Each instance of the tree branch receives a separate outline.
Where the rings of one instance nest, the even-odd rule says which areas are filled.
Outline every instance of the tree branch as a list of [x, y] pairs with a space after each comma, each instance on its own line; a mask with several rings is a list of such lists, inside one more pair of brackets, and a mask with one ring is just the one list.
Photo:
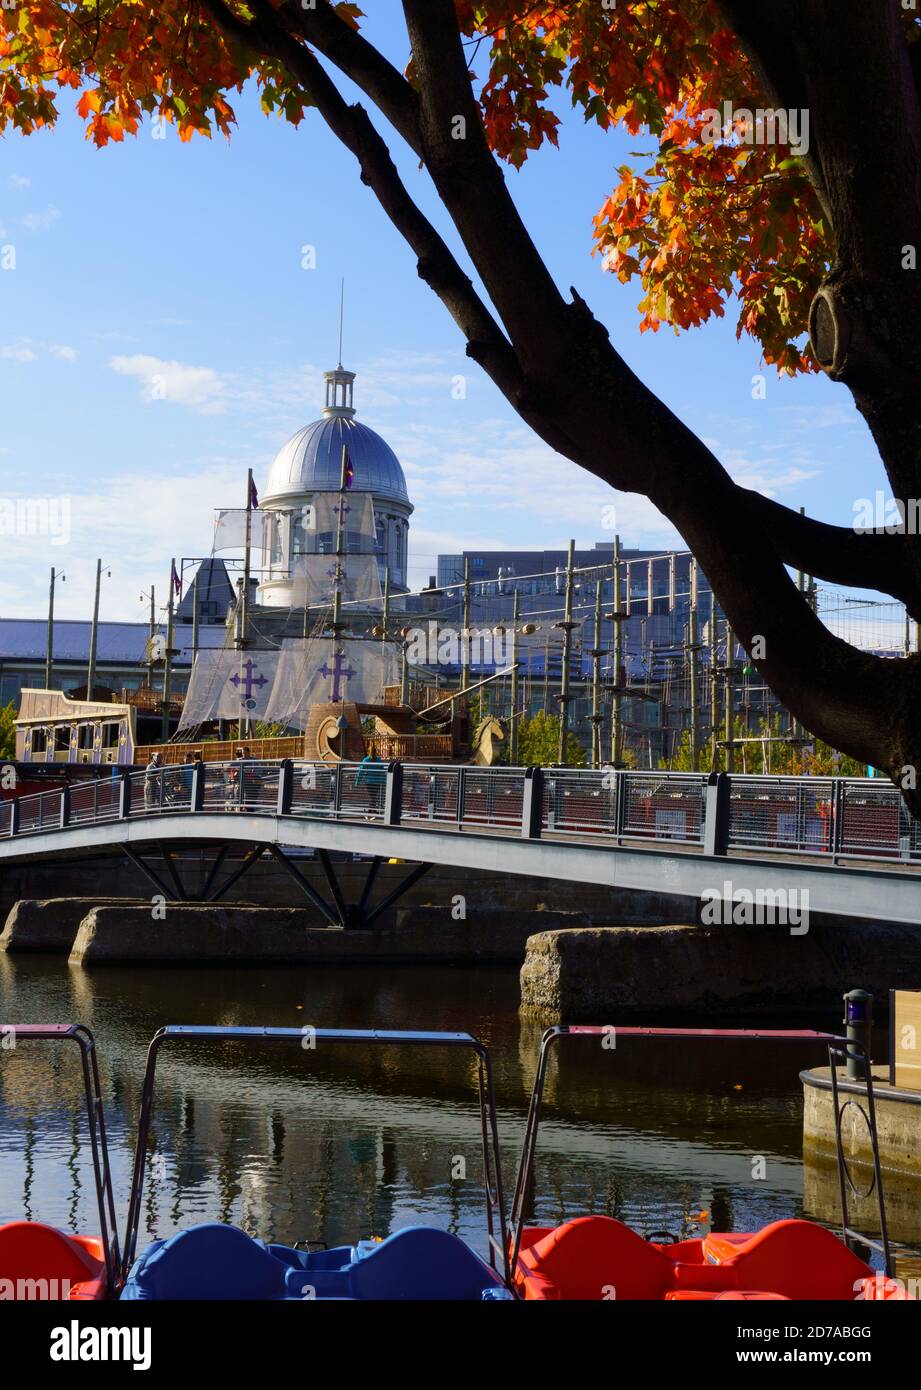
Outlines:
[[741, 506], [747, 511], [752, 532], [765, 534], [785, 564], [832, 583], [876, 589], [904, 602], [913, 618], [921, 619], [921, 598], [911, 572], [909, 550], [905, 535], [900, 533], [856, 532], [851, 528], [835, 526], [804, 516], [761, 494], [748, 489], [738, 488]]
[[[548, 339], [556, 329], [558, 339], [566, 319], [566, 304], [532, 240], [509, 193], [501, 167], [488, 147], [462, 44], [453, 0], [402, 0], [420, 87], [421, 134], [425, 165], [500, 316], [526, 370], [546, 371]], [[531, 343], [538, 339], [541, 348], [531, 356]], [[539, 390], [546, 391], [553, 383], [543, 378]]]
[[259, 0], [253, 0], [260, 16], [249, 25], [239, 19], [222, 0], [203, 0], [221, 28], [259, 54], [279, 58], [300, 83], [336, 137], [357, 157], [362, 180], [369, 186], [394, 225], [416, 253], [418, 273], [441, 299], [466, 338], [468, 356], [477, 361], [512, 402], [523, 392], [524, 380], [516, 355], [445, 242], [409, 196], [383, 140], [360, 105], [348, 105], [314, 55], [275, 20], [273, 10]]
[[[829, 375], [847, 385], [877, 444], [896, 498], [904, 500], [921, 497], [921, 340], [916, 329], [921, 317], [921, 271], [905, 261], [921, 254], [921, 110], [898, 0], [840, 4], [835, 0], [771, 0], [771, 4], [754, 4], [749, 0], [718, 0], [721, 10], [745, 46], [771, 101], [779, 107], [803, 109], [810, 116], [807, 170], [821, 200], [836, 241], [836, 263], [812, 308], [810, 331], [818, 359]], [[907, 560], [921, 584], [921, 546], [909, 547]]]
[[[317, 0], [316, 9], [305, 9], [299, 0], [284, 0], [276, 14], [287, 24], [289, 31], [300, 35], [328, 59], [363, 91], [420, 158], [422, 153], [419, 119], [420, 104], [418, 94], [410, 84], [359, 31], [352, 28], [332, 10], [327, 0]], [[259, 10], [270, 9], [263, 0], [259, 0]]]

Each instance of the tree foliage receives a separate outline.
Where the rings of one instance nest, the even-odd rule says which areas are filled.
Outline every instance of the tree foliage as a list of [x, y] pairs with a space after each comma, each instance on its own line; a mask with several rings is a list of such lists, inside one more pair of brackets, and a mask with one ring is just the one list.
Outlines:
[[[786, 740], [781, 714], [777, 713], [770, 719], [761, 718], [755, 730], [738, 715], [733, 720], [733, 739], [746, 739], [744, 746], [737, 746], [734, 751], [734, 767], [737, 772], [754, 775], [825, 776], [866, 777], [868, 771], [865, 763], [840, 753], [820, 739], [804, 743]], [[685, 730], [671, 759], [660, 765], [672, 771], [708, 771], [725, 769], [725, 749], [719, 749], [716, 770], [712, 766], [710, 739], [701, 739], [697, 750], [696, 767], [692, 767], [689, 731]]]
[[[557, 764], [559, 755], [560, 722], [558, 717], [539, 710], [533, 717], [521, 719], [518, 734], [518, 761], [521, 766], [551, 766]], [[565, 766], [582, 767], [587, 765], [586, 751], [572, 731], [567, 731]]]
[[[558, 146], [562, 121], [552, 104], [564, 91], [583, 118], [606, 130], [620, 125], [652, 142], [639, 167], [622, 165], [595, 218], [592, 238], [605, 267], [623, 281], [637, 278], [642, 286], [641, 329], [690, 328], [722, 313], [734, 292], [739, 298], [738, 334], [748, 333], [760, 343], [766, 361], [789, 373], [817, 368], [810, 348], [802, 343], [808, 307], [832, 257], [828, 229], [802, 163], [785, 144], [749, 144], [745, 118], [727, 124], [716, 141], [706, 137], [713, 116], [731, 92], [737, 111], [764, 108], [757, 78], [714, 0], [627, 0], [609, 9], [597, 3], [527, 4], [520, 0], [455, 0], [459, 27], [470, 42], [472, 60], [487, 52], [487, 76], [478, 92], [484, 127], [494, 153], [517, 168], [546, 141]], [[217, 22], [220, 9], [244, 22], [269, 3], [214, 5], [138, 0], [23, 0], [13, 9], [0, 11], [0, 123], [26, 134], [55, 122], [65, 93], [78, 92], [74, 105], [97, 147], [136, 134], [145, 115], [173, 123], [183, 141], [217, 130], [229, 138], [236, 120], [233, 99], [251, 75], [258, 81], [263, 109], [298, 125], [314, 100], [286, 63], [254, 54]], [[364, 13], [352, 2], [328, 7], [345, 23], [357, 29]], [[916, 19], [907, 16], [907, 34], [915, 37]]]
[[0, 707], [0, 759], [13, 759], [15, 755], [15, 729], [16, 709], [15, 702], [11, 701], [4, 707]]

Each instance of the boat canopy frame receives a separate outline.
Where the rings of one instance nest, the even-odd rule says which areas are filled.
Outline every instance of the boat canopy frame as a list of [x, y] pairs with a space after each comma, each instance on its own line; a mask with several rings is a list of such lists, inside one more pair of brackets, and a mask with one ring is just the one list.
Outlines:
[[140, 1108], [121, 1276], [127, 1278], [136, 1253], [148, 1140], [153, 1106], [157, 1062], [161, 1049], [166, 1043], [232, 1041], [251, 1043], [295, 1043], [302, 1047], [308, 1037], [312, 1044], [338, 1044], [439, 1047], [471, 1050], [477, 1059], [477, 1088], [482, 1137], [483, 1175], [490, 1266], [509, 1284], [510, 1274], [497, 1117], [491, 1064], [487, 1047], [470, 1033], [431, 1031], [335, 1029], [305, 1027], [170, 1025], [159, 1028], [149, 1045]]
[[12, 1037], [14, 1047], [25, 1041], [73, 1041], [79, 1047], [99, 1223], [100, 1240], [103, 1248], [106, 1277], [106, 1291], [109, 1296], [114, 1292], [120, 1271], [119, 1240], [105, 1126], [104, 1110], [95, 1040], [91, 1030], [84, 1024], [2, 1024], [0, 1032], [4, 1037]]
[[[835, 1115], [835, 1138], [841, 1219], [841, 1237], [848, 1249], [857, 1243], [881, 1255], [886, 1276], [892, 1276], [893, 1268], [885, 1208], [872, 1073], [867, 1048], [858, 1040], [815, 1030], [698, 1029], [694, 1028], [596, 1025], [558, 1025], [547, 1029], [542, 1036], [509, 1220], [509, 1265], [513, 1272], [517, 1267], [524, 1227], [528, 1192], [532, 1190], [536, 1147], [548, 1062], [553, 1046], [567, 1038], [622, 1038], [675, 1038], [723, 1041], [764, 1041], [822, 1045], [827, 1049]], [[873, 1160], [873, 1178], [868, 1188], [859, 1193], [848, 1169], [841, 1132], [842, 1115], [847, 1106], [856, 1103], [851, 1095], [840, 1105], [837, 1066], [855, 1059], [866, 1077], [866, 1112], [859, 1106], [869, 1126]], [[848, 1188], [855, 1197], [866, 1198], [876, 1191], [880, 1236], [878, 1241], [850, 1227]]]

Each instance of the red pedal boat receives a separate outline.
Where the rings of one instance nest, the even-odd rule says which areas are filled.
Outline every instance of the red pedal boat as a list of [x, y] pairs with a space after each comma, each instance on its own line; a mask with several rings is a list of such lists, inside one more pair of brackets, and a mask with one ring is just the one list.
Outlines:
[[[840, 1124], [836, 1129], [842, 1221], [841, 1237], [824, 1227], [805, 1220], [776, 1220], [754, 1234], [714, 1233], [693, 1240], [649, 1240], [618, 1220], [602, 1215], [583, 1216], [554, 1227], [524, 1226], [526, 1196], [532, 1189], [534, 1158], [548, 1058], [554, 1044], [569, 1038], [641, 1037], [814, 1042], [828, 1049], [835, 1113], [840, 1113], [836, 1064], [850, 1055], [867, 1061], [861, 1043], [821, 1032], [784, 1030], [721, 1030], [587, 1027], [552, 1027], [543, 1036], [530, 1104], [510, 1223], [510, 1259], [514, 1292], [525, 1300], [624, 1300], [700, 1301], [905, 1299], [906, 1295], [898, 1281], [891, 1279], [891, 1262], [881, 1178], [872, 1077], [867, 1065], [867, 1117], [871, 1136], [881, 1238], [879, 1243], [848, 1228], [847, 1188], [854, 1190], [841, 1145]], [[855, 1243], [882, 1254], [885, 1274], [881, 1275], [853, 1250]]]
[[87, 1118], [99, 1218], [99, 1235], [74, 1235], [38, 1221], [15, 1220], [0, 1226], [0, 1288], [4, 1300], [41, 1300], [48, 1299], [101, 1300], [114, 1292], [119, 1264], [119, 1251], [96, 1052], [92, 1032], [83, 1025], [3, 1025], [1, 1032], [15, 1047], [30, 1041], [74, 1041], [80, 1048]]

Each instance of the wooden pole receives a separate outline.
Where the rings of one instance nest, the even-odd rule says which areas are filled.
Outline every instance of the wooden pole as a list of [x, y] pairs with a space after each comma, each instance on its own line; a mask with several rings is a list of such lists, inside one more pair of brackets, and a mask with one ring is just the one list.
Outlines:
[[98, 636], [98, 627], [102, 564], [101, 559], [97, 559], [97, 565], [94, 606], [90, 638], [90, 644], [87, 683], [87, 701], [93, 700], [95, 683]]
[[166, 649], [164, 658], [163, 703], [161, 730], [162, 741], [167, 743], [169, 736], [169, 707], [171, 692], [173, 644], [174, 636], [174, 600], [175, 596], [174, 579], [176, 574], [175, 557], [171, 562], [167, 614], [167, 626]]
[[45, 690], [51, 690], [53, 663], [53, 630], [56, 570], [52, 567], [50, 573], [49, 605], [48, 609], [45, 677]]
[[513, 605], [511, 660], [509, 728], [510, 745], [509, 750], [509, 759], [512, 766], [517, 766], [518, 750], [518, 667], [517, 642], [520, 611], [520, 597], [517, 587], [514, 592]]
[[570, 689], [569, 672], [571, 652], [573, 622], [572, 618], [573, 606], [574, 572], [574, 539], [570, 539], [568, 546], [563, 628], [563, 645], [559, 702], [560, 706], [559, 721], [558, 762], [560, 766], [566, 765], [569, 718]]
[[592, 733], [592, 768], [601, 767], [601, 700], [600, 696], [601, 678], [601, 662], [602, 652], [601, 643], [602, 597], [603, 583], [599, 576], [596, 586], [592, 657], [592, 711], [591, 715]]
[[[621, 692], [623, 682], [623, 625], [625, 614], [621, 601], [620, 556], [620, 543], [619, 536], [614, 537], [613, 582], [614, 589], [613, 600], [613, 642], [614, 662], [612, 708], [611, 760], [615, 768], [620, 767], [623, 755], [622, 697]], [[629, 612], [629, 569], [627, 569], [627, 603]]]

